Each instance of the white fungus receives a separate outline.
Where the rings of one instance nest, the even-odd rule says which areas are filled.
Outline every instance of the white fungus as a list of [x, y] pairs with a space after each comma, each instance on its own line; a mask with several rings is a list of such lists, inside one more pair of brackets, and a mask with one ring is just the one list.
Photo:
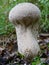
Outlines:
[[19, 54], [20, 52], [23, 56], [24, 54], [25, 59], [30, 60], [37, 55], [40, 50], [37, 39], [38, 32], [38, 28], [39, 22], [38, 24], [40, 17], [40, 11], [38, 7], [31, 3], [21, 3], [19, 4], [12, 8], [12, 9], [9, 14], [9, 18], [10, 22], [11, 22], [15, 25], [17, 37], [18, 48]]

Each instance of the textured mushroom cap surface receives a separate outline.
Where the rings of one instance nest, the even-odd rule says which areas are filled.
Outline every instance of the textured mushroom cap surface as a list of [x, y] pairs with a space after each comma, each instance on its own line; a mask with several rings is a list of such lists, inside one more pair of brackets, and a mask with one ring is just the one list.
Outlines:
[[34, 21], [39, 20], [40, 16], [40, 11], [38, 7], [31, 3], [21, 3], [19, 4], [12, 8], [12, 9], [9, 14], [9, 20], [15, 24], [17, 23], [20, 24], [22, 23], [26, 25], [32, 24], [32, 22], [36, 22]]

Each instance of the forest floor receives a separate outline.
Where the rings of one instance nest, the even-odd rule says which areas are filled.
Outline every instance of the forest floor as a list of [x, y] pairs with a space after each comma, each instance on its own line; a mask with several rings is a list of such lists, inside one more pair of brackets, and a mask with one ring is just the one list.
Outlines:
[[[0, 39], [0, 65], [25, 65], [25, 60], [23, 58], [21, 54], [19, 54], [17, 50], [18, 50], [17, 42], [16, 35], [17, 34], [13, 34], [9, 36], [1, 36]], [[41, 51], [39, 55], [40, 56], [38, 56], [34, 58], [32, 63], [30, 64], [35, 65], [49, 65], [49, 34], [45, 34], [41, 33], [42, 34], [39, 34], [38, 38], [38, 42], [40, 46], [41, 50]]]

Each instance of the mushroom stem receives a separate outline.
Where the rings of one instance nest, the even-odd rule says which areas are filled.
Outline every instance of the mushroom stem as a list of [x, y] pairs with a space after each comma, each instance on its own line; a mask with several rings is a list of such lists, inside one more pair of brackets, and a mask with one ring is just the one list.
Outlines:
[[[25, 26], [18, 25], [18, 26], [14, 28], [16, 28], [17, 36], [18, 48], [18, 50], [21, 54], [26, 56], [26, 57], [31, 54], [32, 57], [32, 53], [34, 57], [39, 51], [40, 50], [39, 47], [37, 40], [37, 37], [35, 40], [35, 35], [34, 34], [35, 30], [34, 32], [30, 27], [25, 28]], [[37, 32], [36, 33], [37, 35]]]

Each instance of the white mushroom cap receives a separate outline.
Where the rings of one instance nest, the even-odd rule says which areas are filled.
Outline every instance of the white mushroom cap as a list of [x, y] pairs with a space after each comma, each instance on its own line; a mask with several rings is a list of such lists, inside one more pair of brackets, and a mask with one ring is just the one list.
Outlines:
[[9, 14], [9, 20], [15, 24], [15, 25], [18, 24], [22, 24], [27, 26], [28, 25], [32, 24], [34, 22], [39, 20], [40, 16], [40, 11], [38, 7], [31, 3], [21, 3], [17, 5], [13, 8], [12, 9]]

